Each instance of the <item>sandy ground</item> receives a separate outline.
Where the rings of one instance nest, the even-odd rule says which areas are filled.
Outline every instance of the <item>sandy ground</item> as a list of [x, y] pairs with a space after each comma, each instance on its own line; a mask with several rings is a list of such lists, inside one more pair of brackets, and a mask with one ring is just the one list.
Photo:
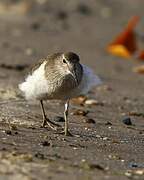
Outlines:
[[[144, 76], [132, 73], [132, 68], [140, 63], [134, 60], [125, 60], [108, 54], [105, 50], [106, 45], [111, 41], [116, 34], [122, 30], [129, 18], [135, 15], [140, 15], [142, 18], [137, 27], [137, 32], [143, 35], [144, 22], [143, 21], [143, 10], [144, 2], [141, 0], [111, 0], [107, 1], [101, 0], [77, 0], [63, 0], [59, 1], [53, 0], [26, 1], [17, 5], [8, 4], [7, 6], [0, 0], [0, 107], [0, 179], [5, 180], [28, 180], [47, 179], [98, 180], [108, 179], [111, 180], [144, 179], [144, 113], [143, 109], [144, 103]], [[96, 99], [98, 104], [89, 106], [85, 105], [83, 106], [72, 104], [69, 119], [71, 132], [77, 136], [72, 137], [66, 137], [53, 131], [48, 128], [42, 129], [40, 126], [42, 119], [39, 104], [32, 102], [26, 102], [18, 91], [17, 86], [24, 78], [28, 68], [40, 58], [47, 56], [48, 53], [59, 51], [68, 51], [70, 50], [79, 54], [82, 62], [93, 68], [96, 73], [100, 76], [104, 83], [102, 86], [94, 89], [88, 94], [88, 98]], [[61, 102], [53, 101], [46, 102], [47, 114], [53, 121], [57, 115], [62, 116], [63, 108]], [[73, 114], [79, 109], [89, 112], [86, 116], [78, 115]], [[121, 121], [127, 117], [131, 117], [132, 125], [126, 125]], [[8, 120], [13, 126], [13, 130], [8, 132]]]

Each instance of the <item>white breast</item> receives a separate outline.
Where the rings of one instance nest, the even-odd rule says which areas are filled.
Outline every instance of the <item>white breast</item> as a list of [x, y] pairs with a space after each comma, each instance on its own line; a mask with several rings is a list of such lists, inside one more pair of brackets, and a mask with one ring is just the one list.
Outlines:
[[19, 85], [19, 89], [23, 92], [27, 100], [28, 99], [41, 99], [43, 95], [44, 97], [45, 95], [48, 91], [48, 83], [46, 79], [45, 78], [44, 73], [44, 69], [46, 62], [43, 62], [38, 69], [35, 70], [32, 74], [33, 75], [28, 75], [28, 76], [25, 80], [25, 82], [24, 82]]

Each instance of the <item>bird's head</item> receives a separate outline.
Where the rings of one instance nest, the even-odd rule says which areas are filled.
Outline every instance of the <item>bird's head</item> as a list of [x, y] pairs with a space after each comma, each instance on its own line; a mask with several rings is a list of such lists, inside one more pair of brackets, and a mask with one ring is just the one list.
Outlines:
[[57, 69], [58, 67], [60, 71], [65, 75], [71, 76], [75, 82], [77, 86], [79, 84], [82, 78], [83, 73], [83, 69], [81, 64], [80, 63], [80, 59], [78, 55], [72, 52], [65, 52], [67, 53], [62, 53], [60, 54], [56, 63]]

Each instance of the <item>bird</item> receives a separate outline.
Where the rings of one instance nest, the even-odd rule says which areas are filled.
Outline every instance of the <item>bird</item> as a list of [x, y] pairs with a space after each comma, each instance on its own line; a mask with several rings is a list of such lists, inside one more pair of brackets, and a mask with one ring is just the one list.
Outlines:
[[45, 127], [47, 124], [51, 129], [58, 130], [59, 125], [50, 120], [46, 115], [44, 107], [43, 101], [55, 99], [57, 100], [61, 100], [65, 102], [64, 114], [64, 118], [65, 122], [63, 132], [67, 136], [72, 135], [69, 130], [68, 123], [68, 115], [69, 105], [70, 99], [83, 95], [87, 94], [90, 89], [96, 86], [102, 82], [100, 78], [92, 71], [92, 69], [85, 65], [80, 63], [80, 56], [73, 52], [57, 52], [55, 53], [49, 54], [46, 58], [40, 59], [36, 65], [32, 68], [27, 76], [23, 82], [19, 84], [19, 88], [23, 94], [26, 100], [38, 100], [40, 103], [43, 119], [42, 127]]

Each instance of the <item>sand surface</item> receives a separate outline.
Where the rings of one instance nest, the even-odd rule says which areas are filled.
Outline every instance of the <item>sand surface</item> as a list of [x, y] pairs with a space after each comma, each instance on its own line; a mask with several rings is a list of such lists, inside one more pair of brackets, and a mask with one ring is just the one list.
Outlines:
[[[105, 51], [106, 46], [124, 27], [129, 19], [134, 15], [140, 15], [142, 18], [136, 29], [139, 34], [143, 36], [144, 23], [143, 14], [144, 1], [140, 0], [111, 0], [107, 1], [101, 0], [60, 0], [47, 0], [21, 1], [18, 5], [16, 0], [6, 2], [0, 1], [0, 140], [0, 179], [5, 180], [37, 180], [41, 179], [45, 180], [49, 179], [64, 180], [70, 179], [75, 180], [103, 180], [107, 179], [111, 180], [144, 179], [144, 76], [133, 73], [132, 68], [141, 63], [133, 59], [134, 60], [125, 60], [122, 58], [112, 56]], [[81, 58], [81, 62], [86, 64], [93, 68], [95, 73], [100, 76], [104, 83], [101, 87], [94, 88], [88, 95], [88, 99], [92, 99], [97, 100], [96, 105], [86, 105], [82, 106], [74, 104], [71, 105], [69, 121], [71, 132], [77, 136], [71, 137], [66, 137], [55, 132], [47, 128], [40, 128], [42, 118], [40, 108], [38, 103], [30, 102], [25, 102], [17, 88], [18, 84], [23, 81], [29, 67], [48, 54], [57, 51], [73, 51], [79, 54]], [[46, 106], [47, 114], [53, 121], [57, 115], [62, 116], [63, 108], [61, 102], [55, 101], [47, 101]], [[78, 115], [73, 114], [79, 109], [89, 112], [86, 116]], [[121, 121], [127, 117], [131, 117], [132, 125], [126, 125]], [[13, 130], [8, 132], [8, 120], [13, 126]], [[139, 45], [143, 46], [142, 38]]]

